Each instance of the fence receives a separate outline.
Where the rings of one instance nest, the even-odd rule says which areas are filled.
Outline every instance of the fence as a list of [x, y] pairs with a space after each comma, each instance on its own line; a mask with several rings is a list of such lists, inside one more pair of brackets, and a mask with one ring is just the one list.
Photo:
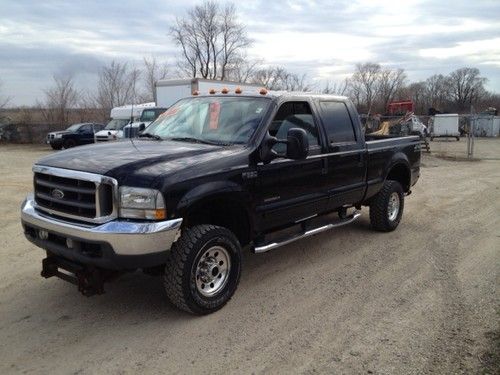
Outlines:
[[[420, 134], [422, 138], [422, 143], [429, 146], [422, 149], [440, 157], [459, 159], [500, 159], [500, 117], [486, 114], [475, 114], [471, 115], [441, 115], [441, 119], [448, 118], [452, 121], [443, 127], [439, 126], [434, 127], [434, 116], [414, 116], [403, 121], [401, 116], [385, 117], [374, 117], [361, 116], [361, 120], [367, 133], [377, 132], [395, 136], [413, 134]], [[450, 126], [455, 130], [448, 134]]]
[[458, 140], [452, 137], [435, 137], [430, 143], [430, 149], [433, 154], [437, 156], [459, 159], [479, 160], [484, 159], [500, 159], [500, 138], [499, 133], [500, 117], [486, 114], [474, 114], [470, 115], [459, 115], [459, 130], [460, 136]]

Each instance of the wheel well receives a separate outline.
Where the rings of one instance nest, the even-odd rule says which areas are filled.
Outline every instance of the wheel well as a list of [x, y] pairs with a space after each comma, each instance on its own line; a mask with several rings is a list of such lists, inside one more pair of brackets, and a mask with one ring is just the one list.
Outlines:
[[410, 172], [407, 166], [406, 166], [402, 164], [398, 164], [394, 166], [393, 166], [389, 172], [386, 179], [391, 180], [398, 181], [402, 186], [404, 191], [407, 192], [410, 190], [410, 185], [411, 179]]
[[184, 217], [183, 226], [190, 226], [202, 224], [209, 224], [221, 226], [226, 228], [233, 232], [243, 247], [251, 241], [251, 229], [247, 209], [240, 203], [234, 199], [216, 198], [197, 204], [191, 208]]

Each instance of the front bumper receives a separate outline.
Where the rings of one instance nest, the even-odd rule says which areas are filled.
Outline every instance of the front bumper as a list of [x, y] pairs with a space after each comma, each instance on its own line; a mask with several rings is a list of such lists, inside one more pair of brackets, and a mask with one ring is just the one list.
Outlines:
[[[64, 221], [35, 210], [33, 197], [29, 196], [22, 204], [21, 219], [26, 237], [29, 241], [53, 254], [81, 263], [111, 269], [130, 269], [151, 267], [165, 263], [166, 255], [180, 233], [182, 219], [175, 219], [158, 222], [115, 220], [99, 225], [91, 225]], [[40, 230], [48, 231], [48, 236], [40, 236]]]

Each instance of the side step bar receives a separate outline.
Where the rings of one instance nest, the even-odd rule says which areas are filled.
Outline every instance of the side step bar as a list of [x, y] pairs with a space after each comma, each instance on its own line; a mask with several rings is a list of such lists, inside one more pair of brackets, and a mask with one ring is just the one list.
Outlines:
[[275, 241], [270, 243], [261, 245], [254, 248], [254, 253], [263, 253], [293, 242], [331, 229], [349, 224], [356, 220], [362, 213], [359, 211], [355, 211], [353, 214], [339, 221], [332, 223], [327, 224], [322, 226], [306, 230], [302, 233], [296, 235], [279, 241]]

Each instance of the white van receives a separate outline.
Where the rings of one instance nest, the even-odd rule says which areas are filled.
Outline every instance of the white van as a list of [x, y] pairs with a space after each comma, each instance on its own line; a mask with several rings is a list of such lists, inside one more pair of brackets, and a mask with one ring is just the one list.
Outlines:
[[146, 103], [134, 105], [127, 105], [113, 108], [110, 115], [111, 119], [103, 130], [100, 131], [95, 134], [95, 138], [96, 142], [116, 140], [124, 137], [124, 129], [128, 124], [132, 124], [139, 120], [144, 110], [150, 108], [156, 107], [154, 102], [149, 103]]

